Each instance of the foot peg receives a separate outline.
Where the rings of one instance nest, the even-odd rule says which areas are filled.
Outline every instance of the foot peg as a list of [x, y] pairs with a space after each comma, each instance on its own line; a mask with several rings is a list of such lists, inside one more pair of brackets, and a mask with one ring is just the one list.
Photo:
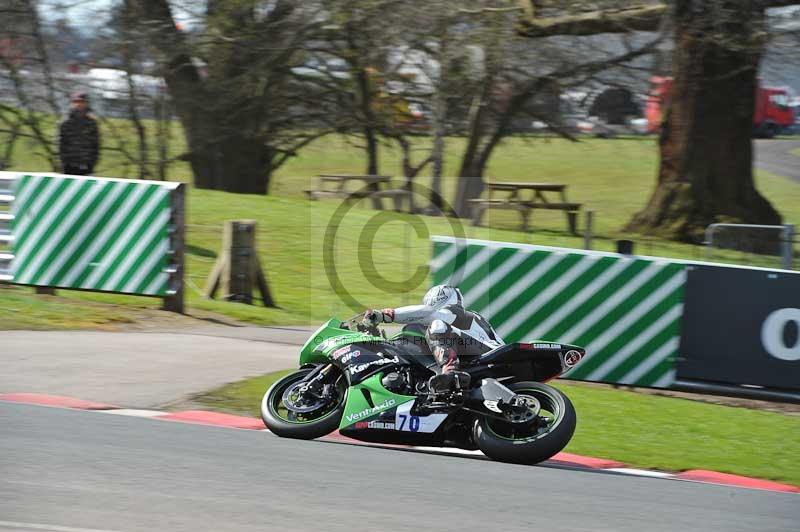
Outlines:
[[471, 381], [470, 373], [456, 371], [451, 373], [434, 375], [429, 379], [428, 383], [431, 393], [438, 394], [461, 390], [468, 389]]

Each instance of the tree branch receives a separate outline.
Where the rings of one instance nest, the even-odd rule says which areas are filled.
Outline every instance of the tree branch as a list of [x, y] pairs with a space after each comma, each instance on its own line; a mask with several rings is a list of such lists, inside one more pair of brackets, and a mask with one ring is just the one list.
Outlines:
[[[658, 31], [663, 16], [667, 13], [669, 8], [667, 4], [642, 5], [613, 10], [598, 10], [577, 14], [537, 18], [535, 14], [536, 3], [552, 7], [552, 2], [540, 2], [533, 0], [517, 0], [527, 16], [519, 20], [517, 31], [519, 35], [531, 38], [537, 38], [563, 35], [584, 36], [605, 33], [625, 33], [631, 31]], [[766, 9], [800, 4], [800, 0], [761, 0], [761, 5]]]
[[610, 10], [594, 11], [580, 14], [541, 18], [526, 18], [519, 21], [517, 31], [519, 35], [531, 38], [536, 38], [563, 35], [583, 36], [604, 33], [626, 33], [630, 31], [656, 31], [668, 9], [663, 3], [654, 5], [640, 6], [617, 10]]

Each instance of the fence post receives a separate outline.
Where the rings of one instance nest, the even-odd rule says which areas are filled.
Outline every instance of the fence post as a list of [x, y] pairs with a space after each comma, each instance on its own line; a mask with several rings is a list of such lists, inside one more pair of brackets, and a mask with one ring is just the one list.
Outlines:
[[786, 224], [784, 227], [784, 236], [782, 249], [783, 253], [783, 268], [789, 270], [793, 269], [794, 240], [795, 228], [794, 224]]
[[171, 232], [170, 245], [172, 253], [172, 259], [168, 269], [170, 273], [170, 280], [168, 284], [167, 294], [163, 301], [162, 308], [170, 312], [184, 313], [184, 288], [185, 232], [185, 185], [181, 184], [170, 193], [171, 211], [171, 219], [170, 228]]
[[592, 233], [593, 217], [594, 211], [587, 210], [585, 214], [585, 220], [584, 243], [584, 249], [588, 250], [592, 250]]
[[[410, 279], [411, 246], [410, 235], [412, 229], [410, 223], [405, 224], [404, 245], [404, 251], [405, 273], [407, 279]], [[402, 297], [403, 305], [405, 306], [409, 304], [409, 289], [407, 285]]]
[[257, 255], [255, 243], [256, 224], [254, 220], [225, 221], [223, 237], [222, 250], [209, 277], [205, 291], [206, 297], [213, 298], [217, 290], [221, 289], [224, 299], [251, 304], [253, 300], [252, 290], [254, 286], [260, 290], [264, 307], [277, 307], [271, 295], [265, 276]]

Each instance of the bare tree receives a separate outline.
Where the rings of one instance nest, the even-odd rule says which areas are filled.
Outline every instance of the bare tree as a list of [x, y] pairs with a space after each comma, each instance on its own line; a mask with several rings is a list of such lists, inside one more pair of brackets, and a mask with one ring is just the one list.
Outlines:
[[[54, 149], [53, 140], [44, 122], [45, 118], [39, 111], [44, 108], [58, 114], [59, 110], [58, 99], [47, 48], [36, 8], [36, 3], [29, 0], [11, 0], [0, 9], [0, 34], [4, 35], [7, 49], [0, 54], [0, 67], [3, 71], [0, 75], [10, 87], [15, 106], [8, 105], [5, 110], [3, 122], [12, 126], [7, 131], [12, 145], [6, 153], [9, 158], [12, 153], [13, 143], [19, 138], [29, 138], [54, 171], [61, 167]], [[35, 91], [30, 90], [28, 80], [31, 76], [42, 80]]]
[[698, 242], [706, 225], [717, 221], [776, 224], [782, 219], [773, 207], [755, 188], [752, 172], [752, 117], [759, 64], [768, 36], [765, 20], [765, 8], [797, 3], [785, 0], [675, 0], [670, 3], [600, 9], [579, 1], [558, 4], [544, 0], [519, 0], [525, 14], [519, 25], [519, 32], [527, 37], [540, 38], [562, 35], [574, 36], [637, 31], [655, 31], [662, 27], [671, 27], [675, 47], [672, 68], [674, 78], [669, 106], [664, 115], [659, 145], [661, 154], [657, 186], [647, 206], [634, 217], [627, 226], [628, 230], [652, 233], [683, 241]]
[[299, 63], [303, 44], [321, 23], [312, 2], [303, 3], [292, 0], [278, 0], [266, 4], [253, 0], [237, 2], [210, 0], [192, 32], [185, 31], [176, 25], [169, 3], [165, 0], [131, 0], [139, 9], [138, 20], [163, 59], [163, 74], [185, 133], [189, 151], [188, 155], [197, 187], [248, 193], [267, 193], [272, 173], [299, 149], [328, 131], [303, 127], [313, 118], [313, 112], [292, 84], [291, 69]]
[[478, 197], [484, 188], [483, 176], [491, 156], [502, 139], [514, 132], [515, 121], [521, 117], [542, 122], [557, 134], [570, 138], [571, 134], [561, 126], [558, 109], [559, 95], [565, 88], [583, 84], [608, 71], [625, 68], [636, 60], [653, 52], [659, 42], [658, 37], [639, 41], [621, 40], [605, 48], [594, 42], [585, 47], [577, 46], [573, 39], [555, 39], [540, 43], [535, 53], [531, 53], [526, 43], [514, 35], [514, 23], [518, 15], [510, 2], [483, 2], [469, 11], [480, 31], [479, 41], [483, 51], [483, 68], [474, 85], [467, 120], [467, 141], [459, 172], [460, 181], [454, 206], [459, 216], [471, 216], [471, 199]]

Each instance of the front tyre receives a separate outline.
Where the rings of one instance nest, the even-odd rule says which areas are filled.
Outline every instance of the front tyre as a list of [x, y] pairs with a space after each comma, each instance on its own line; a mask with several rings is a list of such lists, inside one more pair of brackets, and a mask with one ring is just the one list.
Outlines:
[[535, 464], [550, 458], [562, 450], [570, 441], [576, 426], [576, 413], [571, 401], [560, 391], [546, 384], [535, 382], [517, 382], [507, 387], [529, 402], [538, 411], [533, 421], [519, 422], [505, 421], [495, 418], [483, 417], [476, 422], [474, 436], [479, 449], [491, 459], [504, 462], [527, 464]]
[[300, 439], [315, 439], [330, 433], [338, 428], [343, 414], [347, 387], [345, 378], [337, 369], [325, 394], [316, 394], [305, 397], [300, 390], [303, 379], [311, 373], [314, 369], [302, 369], [284, 377], [273, 384], [263, 396], [261, 404], [261, 413], [262, 419], [269, 430], [279, 436]]

